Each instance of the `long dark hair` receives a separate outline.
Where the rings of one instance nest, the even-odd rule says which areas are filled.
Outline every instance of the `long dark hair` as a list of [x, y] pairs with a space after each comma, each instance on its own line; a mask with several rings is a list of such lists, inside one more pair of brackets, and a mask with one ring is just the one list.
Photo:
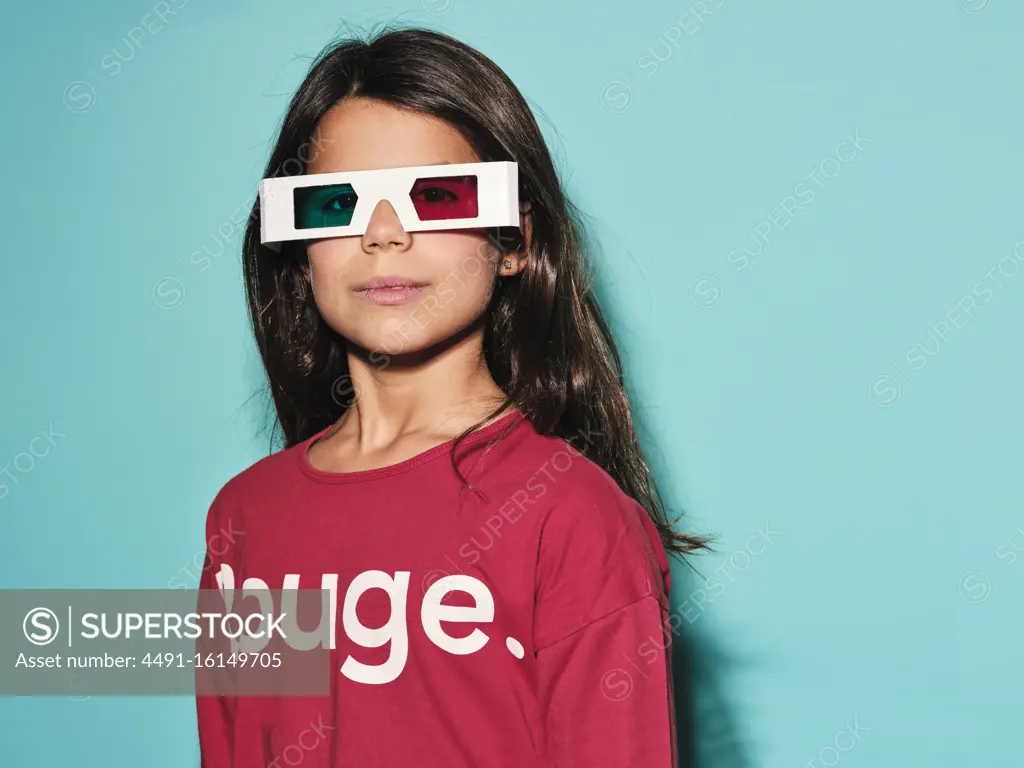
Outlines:
[[[705, 538], [676, 532], [670, 523], [634, 427], [615, 342], [588, 283], [585, 260], [587, 249], [577, 209], [567, 200], [542, 134], [526, 101], [504, 71], [478, 51], [446, 35], [429, 30], [387, 28], [375, 35], [332, 43], [318, 55], [290, 103], [263, 177], [302, 174], [320, 144], [315, 132], [319, 119], [344, 98], [362, 97], [443, 119], [460, 131], [482, 161], [515, 161], [518, 165], [520, 200], [530, 204], [533, 230], [524, 272], [498, 281], [484, 321], [484, 355], [491, 374], [507, 399], [489, 416], [460, 435], [453, 446], [452, 459], [461, 439], [514, 403], [540, 433], [562, 437], [606, 471], [628, 495], [643, 505], [658, 528], [665, 548], [676, 555], [708, 547]], [[258, 201], [251, 214], [243, 242], [243, 264], [250, 316], [285, 447], [291, 447], [337, 421], [352, 404], [345, 343], [322, 318], [314, 303], [311, 285], [302, 267], [306, 259], [303, 241], [286, 242], [280, 253], [261, 245]], [[518, 229], [492, 231], [490, 238], [501, 250], [522, 247]]]

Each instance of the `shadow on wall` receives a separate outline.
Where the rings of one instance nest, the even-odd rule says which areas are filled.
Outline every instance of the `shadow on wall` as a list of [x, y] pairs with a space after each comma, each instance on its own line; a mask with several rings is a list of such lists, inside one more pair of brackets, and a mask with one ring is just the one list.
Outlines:
[[[689, 596], [705, 590], [700, 572], [706, 571], [710, 556], [697, 554], [690, 557], [692, 568], [672, 558], [672, 609], [670, 623], [674, 629], [672, 659], [679, 760], [679, 768], [752, 768], [754, 764], [748, 740], [738, 720], [728, 692], [728, 685], [739, 660], [729, 655], [722, 642], [713, 636], [712, 622], [701, 606], [685, 605]], [[615, 282], [615, 275], [633, 268], [638, 270], [647, 286], [655, 284], [655, 277], [643, 275], [627, 248], [626, 261], [602, 275], [603, 267], [613, 255], [605, 252], [600, 239], [594, 236], [595, 230], [586, 228], [587, 246], [592, 256], [587, 279], [613, 331], [623, 362], [626, 382], [641, 381], [643, 368], [630, 365], [635, 343], [650, 331], [650, 318], [631, 314], [623, 304]], [[687, 484], [676, 457], [667, 455], [660, 448], [671, 444], [678, 454], [684, 447], [701, 441], [663, 432], [664, 417], [656, 412], [659, 406], [645, 407], [627, 385], [636, 430], [670, 518], [680, 511], [687, 512], [684, 505], [673, 503], [680, 497], [679, 486]], [[631, 673], [643, 674], [642, 666], [635, 670], [621, 670], [626, 680]], [[715, 539], [711, 544], [716, 552], [721, 551], [723, 543]], [[649, 293], [645, 305], [653, 307]], [[691, 532], [706, 534], [706, 529]]]
[[[748, 743], [730, 700], [727, 687], [737, 662], [710, 633], [707, 619], [688, 611], [684, 614], [677, 598], [673, 600], [674, 626], [672, 657], [680, 768], [750, 768], [754, 765]], [[677, 596], [691, 594], [701, 578], [685, 565], [673, 568], [673, 593]], [[697, 555], [695, 565], [700, 570], [701, 557]]]

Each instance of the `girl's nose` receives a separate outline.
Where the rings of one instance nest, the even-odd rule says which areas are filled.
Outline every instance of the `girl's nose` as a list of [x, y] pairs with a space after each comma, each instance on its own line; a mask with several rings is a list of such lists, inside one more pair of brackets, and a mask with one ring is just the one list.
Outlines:
[[411, 237], [404, 229], [400, 219], [391, 203], [385, 199], [381, 199], [375, 207], [363, 236], [363, 248], [369, 248], [373, 247], [382, 248], [394, 245], [400, 247], [408, 247], [411, 242]]

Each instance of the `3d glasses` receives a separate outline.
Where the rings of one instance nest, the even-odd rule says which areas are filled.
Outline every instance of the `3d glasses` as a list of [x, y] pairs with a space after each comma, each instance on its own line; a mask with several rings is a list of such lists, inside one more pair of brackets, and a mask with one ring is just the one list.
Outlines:
[[509, 226], [519, 227], [518, 168], [516, 162], [479, 162], [264, 178], [259, 185], [262, 243], [278, 251], [284, 241], [363, 235], [379, 200], [386, 199], [393, 206], [405, 231], [421, 231]]

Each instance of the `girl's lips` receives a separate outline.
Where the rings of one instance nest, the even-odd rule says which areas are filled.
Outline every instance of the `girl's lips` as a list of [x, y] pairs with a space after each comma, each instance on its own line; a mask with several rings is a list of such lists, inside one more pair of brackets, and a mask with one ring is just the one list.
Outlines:
[[425, 290], [426, 286], [420, 286], [404, 285], [406, 286], [371, 288], [354, 291], [359, 297], [371, 303], [388, 306], [406, 303], [417, 297]]

